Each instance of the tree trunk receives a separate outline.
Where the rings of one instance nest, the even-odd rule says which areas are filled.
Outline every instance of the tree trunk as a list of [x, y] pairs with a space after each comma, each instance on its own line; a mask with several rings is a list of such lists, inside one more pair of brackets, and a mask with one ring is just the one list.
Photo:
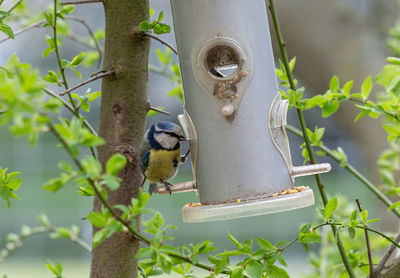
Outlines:
[[[104, 5], [106, 25], [104, 63], [103, 70], [113, 70], [118, 74], [114, 76], [103, 78], [102, 83], [102, 95], [100, 117], [99, 135], [106, 140], [106, 145], [98, 148], [98, 158], [104, 167], [105, 163], [118, 147], [129, 145], [134, 153], [138, 154], [138, 150], [144, 132], [146, 115], [149, 107], [147, 95], [148, 77], [149, 40], [133, 35], [134, 27], [144, 20], [148, 20], [149, 14], [149, 0], [105, 0]], [[91, 278], [137, 277], [137, 262], [135, 255], [139, 248], [139, 241], [124, 233], [117, 233], [93, 249], [91, 267]], [[136, 155], [131, 163], [128, 163], [126, 168], [120, 172], [120, 176], [123, 180], [119, 189], [115, 191], [109, 191], [108, 200], [111, 206], [118, 204], [129, 205], [132, 197], [136, 197], [143, 178]], [[100, 211], [102, 206], [99, 200], [95, 197], [93, 210]], [[93, 234], [97, 231], [94, 227]]]

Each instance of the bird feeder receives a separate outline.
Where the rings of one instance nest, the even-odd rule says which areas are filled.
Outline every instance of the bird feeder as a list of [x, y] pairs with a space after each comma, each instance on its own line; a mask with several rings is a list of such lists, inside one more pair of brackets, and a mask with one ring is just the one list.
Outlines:
[[294, 177], [326, 172], [330, 170], [330, 164], [321, 164], [296, 167], [292, 166], [289, 144], [285, 129], [288, 101], [282, 100], [278, 89], [265, 5], [265, 0], [252, 0], [251, 4], [242, 0], [171, 0], [173, 19], [184, 93], [184, 114], [179, 116], [179, 120], [190, 143], [194, 183], [172, 189], [176, 192], [193, 189], [197, 191], [201, 206], [184, 206], [183, 211], [184, 222], [196, 222], [213, 221], [280, 212], [314, 205], [314, 198], [312, 189], [292, 190], [292, 194], [281, 194], [294, 186]]

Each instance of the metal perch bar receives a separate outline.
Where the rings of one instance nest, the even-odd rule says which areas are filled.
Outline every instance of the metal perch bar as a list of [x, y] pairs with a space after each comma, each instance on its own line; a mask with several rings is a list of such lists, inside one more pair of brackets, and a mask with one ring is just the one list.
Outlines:
[[331, 165], [328, 163], [320, 163], [322, 164], [317, 164], [301, 166], [293, 166], [291, 172], [292, 176], [297, 177], [311, 175], [328, 172], [331, 170]]
[[[196, 183], [195, 185], [194, 181], [190, 181], [186, 182], [175, 184], [169, 189], [171, 189], [171, 193], [178, 193], [189, 192], [197, 190]], [[157, 193], [160, 194], [170, 194], [170, 191], [166, 190], [167, 189], [163, 186], [159, 186], [157, 189]]]

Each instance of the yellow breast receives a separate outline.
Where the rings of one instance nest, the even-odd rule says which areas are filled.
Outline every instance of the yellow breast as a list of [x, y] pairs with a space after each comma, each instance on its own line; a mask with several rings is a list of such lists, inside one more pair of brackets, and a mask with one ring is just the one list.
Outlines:
[[177, 171], [177, 167], [180, 161], [181, 149], [179, 148], [176, 150], [151, 150], [149, 160], [148, 166], [145, 172], [146, 177], [150, 182], [157, 183], [162, 181], [166, 181], [172, 178], [176, 175]]

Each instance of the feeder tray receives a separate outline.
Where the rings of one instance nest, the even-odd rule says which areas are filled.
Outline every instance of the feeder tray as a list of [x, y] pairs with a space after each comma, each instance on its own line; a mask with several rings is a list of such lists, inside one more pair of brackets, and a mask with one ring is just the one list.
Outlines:
[[238, 218], [276, 213], [297, 209], [314, 205], [314, 197], [312, 189], [307, 189], [300, 192], [272, 197], [267, 197], [267, 198], [223, 204], [212, 205], [186, 206], [182, 208], [183, 221], [189, 223], [226, 220]]

